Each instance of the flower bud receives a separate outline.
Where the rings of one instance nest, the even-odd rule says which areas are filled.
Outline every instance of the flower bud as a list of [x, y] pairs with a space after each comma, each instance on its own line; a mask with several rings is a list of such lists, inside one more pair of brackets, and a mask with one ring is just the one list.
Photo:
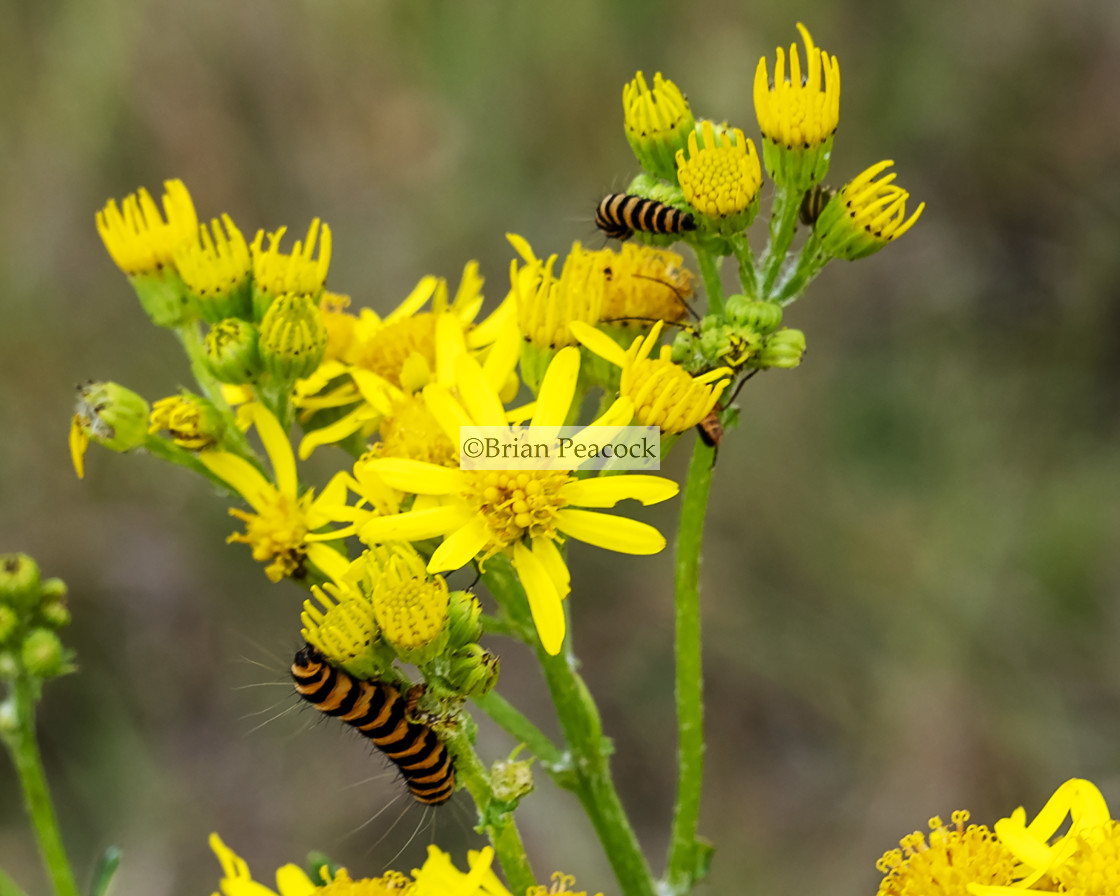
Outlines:
[[179, 395], [163, 398], [153, 404], [150, 416], [149, 434], [155, 434], [167, 429], [176, 444], [189, 450], [200, 450], [220, 443], [225, 427], [222, 417], [212, 403], [200, 396], [184, 391]]
[[676, 180], [675, 153], [687, 144], [688, 135], [696, 124], [686, 98], [678, 87], [659, 73], [655, 73], [653, 89], [649, 88], [641, 71], [623, 89], [624, 120], [627, 139], [636, 157], [645, 170], [665, 180]]
[[14, 679], [20, 675], [22, 670], [18, 659], [13, 653], [7, 650], [4, 650], [0, 652], [0, 680], [10, 680]]
[[752, 301], [742, 294], [729, 297], [725, 305], [725, 312], [728, 318], [739, 326], [748, 328], [762, 335], [766, 335], [777, 329], [782, 320], [782, 308], [774, 302]]
[[57, 629], [69, 625], [71, 618], [71, 614], [63, 598], [46, 598], [40, 607], [39, 612], [39, 617], [43, 624], [51, 628]]
[[[13, 699], [9, 698], [0, 702], [0, 735], [6, 738], [18, 735], [20, 731], [20, 725], [17, 710]], [[11, 675], [6, 675], [2, 668], [4, 664], [0, 660], [0, 678], [11, 678]]]
[[795, 329], [785, 328], [770, 335], [760, 350], [749, 362], [749, 366], [761, 368], [793, 368], [798, 366], [806, 349], [806, 340], [803, 332]]
[[465, 696], [481, 696], [491, 690], [497, 681], [500, 669], [499, 657], [475, 644], [468, 644], [452, 652], [449, 658], [449, 670], [446, 676], [453, 690]]
[[269, 306], [260, 325], [259, 349], [264, 369], [280, 382], [290, 382], [308, 375], [318, 366], [325, 352], [327, 341], [327, 332], [320, 310], [307, 294], [287, 293], [276, 298]]
[[31, 557], [25, 554], [0, 554], [0, 605], [8, 606], [20, 612], [27, 612], [35, 608], [41, 599], [40, 571], [37, 565]]
[[0, 604], [0, 644], [6, 644], [11, 640], [18, 630], [20, 622], [19, 616], [13, 608], [6, 605]]
[[514, 803], [531, 792], [534, 788], [531, 766], [533, 760], [515, 760], [512, 755], [507, 759], [501, 759], [494, 762], [491, 768], [491, 784], [494, 796], [497, 800], [507, 803]]
[[79, 478], [84, 475], [84, 454], [90, 439], [116, 452], [124, 452], [143, 445], [147, 437], [149, 409], [147, 402], [139, 395], [115, 382], [90, 382], [77, 388], [79, 396], [71, 426], [70, 441], [72, 459]]
[[42, 679], [52, 678], [64, 673], [67, 658], [66, 651], [57, 635], [49, 629], [35, 628], [28, 633], [21, 647], [21, 661], [25, 670], [33, 676]]
[[482, 608], [476, 597], [469, 592], [463, 591], [450, 592], [448, 614], [449, 648], [455, 649], [478, 641], [483, 632], [481, 621]]
[[210, 369], [220, 382], [232, 384], [242, 384], [252, 382], [258, 377], [262, 369], [258, 345], [258, 332], [255, 326], [248, 322], [237, 318], [227, 318], [211, 327], [205, 339], [206, 358]]

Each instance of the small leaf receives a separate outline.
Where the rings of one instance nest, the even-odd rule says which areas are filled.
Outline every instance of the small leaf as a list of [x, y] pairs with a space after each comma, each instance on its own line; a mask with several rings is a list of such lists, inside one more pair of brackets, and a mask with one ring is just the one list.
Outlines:
[[0, 896], [27, 896], [27, 894], [0, 868]]
[[91, 896], [104, 896], [121, 862], [122, 852], [118, 847], [108, 846], [100, 856], [95, 867], [89, 892]]

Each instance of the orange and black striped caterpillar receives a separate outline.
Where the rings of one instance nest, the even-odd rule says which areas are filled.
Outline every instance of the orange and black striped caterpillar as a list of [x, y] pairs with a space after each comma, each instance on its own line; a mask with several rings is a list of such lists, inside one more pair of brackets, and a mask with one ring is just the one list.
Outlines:
[[347, 673], [331, 666], [320, 652], [310, 645], [305, 645], [295, 656], [290, 670], [299, 695], [324, 713], [341, 719], [370, 739], [399, 768], [412, 795], [420, 804], [437, 805], [449, 799], [455, 788], [455, 774], [451, 757], [443, 743], [429, 726], [408, 721], [406, 714], [406, 699], [397, 688], [385, 682], [355, 679]]
[[599, 203], [596, 212], [596, 225], [610, 238], [625, 240], [636, 231], [657, 234], [673, 234], [697, 229], [695, 220], [691, 214], [668, 205], [634, 194], [607, 194]]

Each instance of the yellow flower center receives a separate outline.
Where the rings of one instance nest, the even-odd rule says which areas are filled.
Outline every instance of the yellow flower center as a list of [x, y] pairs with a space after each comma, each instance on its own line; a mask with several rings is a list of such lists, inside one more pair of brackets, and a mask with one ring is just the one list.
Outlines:
[[412, 886], [412, 882], [407, 876], [394, 871], [389, 871], [380, 878], [353, 880], [345, 869], [339, 869], [333, 880], [313, 890], [316, 896], [406, 896]]
[[436, 315], [430, 311], [402, 318], [379, 327], [357, 352], [354, 363], [377, 374], [394, 385], [403, 388], [402, 371], [411, 357], [418, 356], [424, 360], [430, 370], [435, 370], [435, 349]]
[[320, 300], [319, 307], [327, 333], [327, 345], [322, 361], [337, 360], [349, 360], [348, 355], [354, 343], [358, 317], [346, 311], [350, 303], [350, 296], [324, 291]]
[[692, 294], [692, 274], [683, 265], [683, 259], [678, 253], [629, 242], [617, 253], [610, 249], [601, 250], [599, 254], [605, 281], [605, 290], [601, 316], [603, 321], [624, 324], [630, 322], [642, 325], [659, 319], [674, 322], [681, 321], [688, 316], [688, 301]]
[[376, 449], [377, 456], [406, 458], [444, 466], [454, 467], [458, 465], [457, 448], [448, 437], [421, 397], [414, 394], [407, 396], [395, 406], [391, 415], [383, 419], [379, 427], [381, 441]]
[[722, 218], [738, 214], [749, 208], [757, 196], [761, 185], [761, 165], [752, 140], [746, 138], [741, 130], [735, 128], [732, 133], [723, 132], [717, 137], [710, 121], [703, 121], [703, 147], [699, 146], [695, 130], [689, 134], [687, 161], [683, 149], [677, 151], [678, 179], [687, 201], [698, 211], [711, 218]]
[[713, 408], [729, 379], [720, 379], [714, 386], [710, 383], [727, 372], [725, 368], [696, 378], [668, 359], [671, 350], [669, 346], [662, 346], [660, 358], [636, 358], [622, 369], [620, 384], [620, 395], [632, 398], [636, 417], [643, 425], [659, 427], [663, 432], [678, 433], [686, 431], [704, 419]]
[[267, 506], [258, 514], [234, 508], [229, 511], [231, 515], [247, 524], [245, 533], [234, 533], [227, 538], [227, 543], [243, 543], [250, 546], [253, 559], [261, 563], [269, 562], [265, 571], [271, 581], [277, 582], [285, 577], [298, 575], [306, 558], [305, 538], [308, 532], [301, 502], [274, 491], [265, 502]]
[[879, 885], [878, 896], [969, 896], [968, 884], [1010, 886], [1014, 879], [1015, 858], [987, 827], [980, 825], [964, 826], [970, 814], [963, 810], [952, 814], [952, 826], [944, 826], [940, 818], [934, 817], [929, 822], [931, 830], [928, 839], [917, 831], [899, 841], [902, 848], [887, 851], [875, 866], [886, 875]]
[[379, 568], [371, 596], [374, 613], [386, 639], [399, 650], [410, 650], [422, 647], [434, 641], [447, 626], [449, 606], [449, 591], [443, 576], [428, 577], [424, 561], [411, 547], [382, 545], [370, 550], [371, 559]]
[[150, 415], [149, 434], [155, 434], [163, 430], [169, 431], [175, 444], [190, 450], [200, 450], [215, 444], [218, 436], [216, 415], [212, 412], [208, 413], [196, 402], [182, 396], [170, 396], [154, 402]]
[[362, 596], [341, 597], [340, 590], [328, 583], [326, 588], [335, 593], [331, 596], [326, 590], [312, 586], [313, 594], [323, 609], [316, 605], [311, 598], [305, 600], [301, 618], [302, 626], [301, 633], [305, 640], [321, 652], [334, 664], [346, 667], [367, 654], [378, 635], [378, 629], [370, 602]]
[[1059, 884], [1061, 891], [1072, 896], [1097, 896], [1120, 893], [1120, 822], [1110, 821], [1103, 827], [1085, 832], [1081, 837], [1077, 852], [1053, 874]]
[[567, 471], [466, 471], [471, 485], [465, 495], [466, 499], [475, 505], [477, 514], [485, 521], [491, 536], [485, 554], [487, 558], [525, 537], [557, 539], [554, 521], [555, 513], [568, 503], [560, 494], [561, 487], [574, 479]]

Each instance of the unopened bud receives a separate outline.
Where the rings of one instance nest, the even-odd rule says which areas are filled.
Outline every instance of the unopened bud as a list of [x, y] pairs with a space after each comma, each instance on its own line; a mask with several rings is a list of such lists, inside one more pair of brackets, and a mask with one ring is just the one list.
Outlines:
[[449, 647], [455, 649], [478, 641], [483, 631], [481, 621], [482, 608], [476, 597], [468, 591], [455, 591], [450, 593], [448, 613]]
[[225, 428], [221, 415], [210, 401], [185, 391], [178, 395], [166, 397], [155, 402], [152, 407], [148, 432], [153, 435], [166, 429], [178, 446], [195, 451], [210, 447], [220, 442]]
[[84, 452], [91, 440], [117, 452], [124, 452], [140, 446], [146, 441], [149, 411], [148, 404], [141, 396], [114, 382], [91, 382], [77, 388], [79, 395], [71, 426], [70, 441], [72, 459], [79, 478], [84, 475]]
[[777, 331], [769, 336], [761, 349], [749, 362], [750, 366], [762, 368], [792, 368], [798, 366], [806, 349], [806, 341], [803, 331], [787, 328]]
[[52, 630], [37, 628], [30, 631], [24, 640], [21, 649], [21, 659], [24, 669], [33, 676], [42, 679], [51, 678], [63, 673], [66, 660], [66, 652], [59, 638]]
[[732, 295], [725, 304], [725, 310], [729, 319], [739, 326], [748, 328], [762, 335], [766, 335], [777, 329], [782, 320], [782, 309], [778, 304], [771, 302], [752, 301], [743, 295]]
[[277, 298], [270, 304], [260, 326], [259, 348], [264, 369], [281, 382], [289, 382], [309, 375], [319, 364], [325, 352], [327, 341], [327, 331], [320, 311], [309, 295], [289, 293]]
[[496, 683], [499, 675], [500, 667], [499, 657], [475, 644], [468, 644], [452, 652], [449, 658], [449, 668], [447, 679], [455, 691], [465, 696], [481, 696], [490, 691]]
[[19, 616], [12, 607], [5, 605], [0, 605], [0, 644], [6, 644], [11, 640], [18, 630], [20, 621]]
[[31, 610], [40, 602], [42, 593], [39, 568], [33, 559], [24, 553], [0, 555], [0, 605], [5, 605], [19, 612], [26, 612]]
[[211, 371], [219, 381], [231, 384], [242, 384], [254, 381], [259, 375], [262, 369], [258, 346], [258, 333], [256, 327], [247, 321], [236, 318], [227, 318], [211, 327], [205, 339], [206, 358]]

